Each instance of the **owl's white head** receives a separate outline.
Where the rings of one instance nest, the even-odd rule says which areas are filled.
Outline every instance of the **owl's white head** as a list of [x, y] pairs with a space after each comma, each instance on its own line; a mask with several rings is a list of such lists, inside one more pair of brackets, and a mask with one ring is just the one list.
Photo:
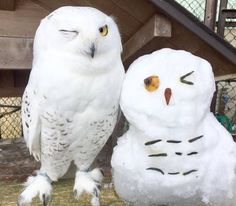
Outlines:
[[121, 97], [121, 107], [128, 121], [136, 127], [142, 130], [145, 128], [150, 128], [150, 130], [155, 130], [155, 127], [164, 127], [168, 128], [179, 127], [187, 127], [191, 125], [197, 124], [204, 118], [206, 113], [209, 113], [211, 100], [215, 89], [215, 84], [211, 66], [207, 61], [188, 52], [179, 50], [179, 51], [171, 49], [164, 49], [142, 56], [132, 63], [128, 71], [124, 82]]
[[89, 7], [77, 7], [68, 6], [64, 7], [61, 7], [50, 14], [42, 20], [36, 33], [34, 45], [34, 58], [39, 54], [51, 51], [56, 53], [61, 52], [64, 56], [69, 55], [79, 56], [84, 63], [96, 61], [102, 56], [104, 62], [104, 57], [120, 56], [122, 49], [121, 38], [116, 24], [113, 19], [97, 9]]

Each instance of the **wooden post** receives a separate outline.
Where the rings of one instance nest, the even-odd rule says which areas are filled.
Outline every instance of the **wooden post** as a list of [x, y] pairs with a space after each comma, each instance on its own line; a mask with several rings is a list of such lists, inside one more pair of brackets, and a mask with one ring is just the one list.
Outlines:
[[214, 31], [215, 29], [216, 16], [217, 4], [217, 0], [206, 0], [205, 14], [204, 19], [204, 24], [208, 27]]
[[30, 69], [32, 65], [32, 58], [33, 50], [32, 52], [33, 44], [33, 38], [16, 38], [4, 37], [0, 37], [0, 69], [11, 69], [9, 70], [16, 69]]
[[227, 7], [228, 0], [221, 0], [220, 2], [219, 15], [218, 22], [217, 31], [218, 35], [222, 37], [222, 38], [224, 37], [225, 23], [225, 16], [223, 12], [221, 11], [228, 8]]
[[141, 49], [150, 42], [156, 39], [163, 38], [163, 37], [168, 38], [172, 37], [171, 36], [172, 28], [170, 20], [166, 18], [167, 17], [160, 15], [156, 14], [145, 24], [125, 43], [123, 47], [124, 51], [122, 56], [123, 62], [125, 62], [130, 58], [133, 56]]
[[5, 10], [14, 11], [15, 9], [15, 0], [0, 0], [0, 10]]

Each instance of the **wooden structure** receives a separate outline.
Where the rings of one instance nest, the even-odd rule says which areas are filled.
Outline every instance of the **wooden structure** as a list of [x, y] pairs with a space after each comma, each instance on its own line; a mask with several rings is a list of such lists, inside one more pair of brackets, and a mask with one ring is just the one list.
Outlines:
[[93, 6], [103, 11], [108, 14], [116, 17], [120, 30], [124, 47], [123, 57], [126, 68], [137, 57], [142, 54], [165, 47], [169, 47], [177, 49], [185, 49], [209, 60], [213, 67], [216, 76], [224, 75], [234, 73], [236, 64], [235, 49], [230, 46], [207, 28], [196, 20], [173, 1], [147, 0], [53, 0], [49, 1], [45, 0], [1, 0], [0, 5], [0, 96], [17, 96], [21, 95], [28, 79], [32, 61], [32, 49], [34, 33], [41, 19], [55, 9], [61, 6], [69, 5], [82, 6]]
[[219, 17], [217, 29], [217, 33], [222, 37], [224, 36], [225, 27], [236, 27], [236, 22], [232, 21], [226, 21], [226, 19], [230, 19], [231, 20], [236, 19], [236, 9], [227, 9], [228, 0], [221, 0], [220, 3], [219, 13]]
[[[75, 0], [0, 0], [0, 97], [21, 96], [24, 89], [27, 83], [32, 63], [32, 52], [33, 40], [36, 29], [41, 19], [47, 15], [53, 10], [59, 7], [67, 5], [80, 6], [91, 6], [102, 10], [103, 12], [116, 18], [121, 33], [124, 50], [122, 56], [126, 70], [131, 62], [139, 56], [161, 48], [168, 47], [176, 49], [183, 49], [189, 51], [206, 59], [212, 64], [216, 76], [226, 75], [236, 73], [236, 49], [231, 46], [206, 26], [201, 23], [192, 15], [172, 0]], [[9, 144], [0, 143], [0, 169], [3, 164], [4, 160], [2, 160], [1, 151], [10, 148]], [[106, 155], [112, 151], [111, 146], [112, 142], [111, 140], [102, 156], [109, 160]], [[22, 155], [27, 156], [23, 148]], [[12, 168], [8, 168], [4, 171], [8, 171]], [[18, 171], [20, 166], [18, 165]]]
[[204, 20], [204, 24], [212, 30], [214, 31], [215, 29], [216, 18], [217, 4], [218, 1], [216, 0], [207, 0], [206, 3], [205, 13]]

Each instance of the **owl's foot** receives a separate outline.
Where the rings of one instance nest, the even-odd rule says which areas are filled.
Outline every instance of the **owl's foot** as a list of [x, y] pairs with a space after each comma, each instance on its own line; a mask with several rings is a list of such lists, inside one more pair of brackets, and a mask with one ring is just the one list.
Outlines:
[[40, 170], [34, 178], [34, 176], [30, 176], [27, 180], [25, 184], [24, 183], [25, 188], [21, 194], [19, 195], [17, 203], [18, 206], [23, 206], [24, 204], [31, 203], [33, 198], [37, 196], [38, 195], [41, 201], [43, 206], [47, 206], [49, 203], [51, 199], [52, 188], [51, 181], [48, 176], [44, 173], [41, 173]]
[[76, 176], [74, 188], [74, 193], [76, 198], [79, 199], [80, 195], [84, 192], [86, 192], [92, 195], [91, 204], [93, 206], [99, 206], [100, 204], [99, 198], [100, 196], [100, 192], [102, 181], [104, 176], [102, 171], [99, 169], [97, 168], [89, 172], [78, 171], [76, 172]]

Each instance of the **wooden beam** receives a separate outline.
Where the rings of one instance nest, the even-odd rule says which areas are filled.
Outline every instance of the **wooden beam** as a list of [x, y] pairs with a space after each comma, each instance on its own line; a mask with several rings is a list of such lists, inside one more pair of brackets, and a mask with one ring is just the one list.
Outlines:
[[13, 71], [9, 70], [0, 70], [0, 88], [10, 87], [14, 87], [14, 75]]
[[31, 38], [14, 38], [0, 37], [0, 69], [30, 69], [32, 64], [32, 55], [33, 39]]
[[215, 30], [216, 16], [217, 4], [217, 0], [206, 0], [205, 14], [204, 19], [204, 24], [209, 28], [214, 31]]
[[40, 22], [40, 20], [49, 14], [49, 12], [38, 5], [34, 3], [29, 0], [18, 0], [17, 2], [16, 9], [14, 12], [10, 11], [6, 11], [0, 10], [0, 36], [3, 37], [18, 37], [33, 38], [35, 34], [35, 32]]
[[146, 23], [156, 12], [156, 10], [151, 3], [152, 2], [147, 1], [135, 0], [112, 0], [113, 3], [125, 11], [131, 16], [135, 18], [140, 22], [142, 23]]
[[15, 0], [0, 0], [0, 10], [5, 10], [14, 11], [15, 9]]
[[162, 37], [171, 37], [171, 22], [165, 17], [161, 15], [155, 14], [152, 18], [131, 37], [124, 45], [124, 51], [122, 57], [123, 61], [125, 62], [130, 58], [136, 54], [139, 50], [150, 42], [156, 39], [158, 39]]
[[225, 18], [235, 19], [236, 17], [236, 9], [222, 9], [222, 12]]
[[218, 36], [219, 34], [222, 38], [224, 37], [225, 23], [225, 18], [222, 12], [222, 10], [227, 8], [227, 6], [228, 0], [221, 0], [220, 3], [219, 10], [218, 23], [217, 30]]
[[8, 87], [4, 88], [0, 88], [0, 97], [21, 97], [23, 94], [25, 87]]
[[30, 0], [33, 1], [35, 3], [48, 10], [51, 11], [63, 6], [69, 6], [67, 5], [74, 6], [93, 6], [86, 0], [55, 0], [51, 1], [47, 0]]
[[166, 14], [173, 19], [177, 21], [200, 38], [215, 50], [218, 52], [234, 64], [236, 64], [236, 57], [235, 48], [216, 34], [203, 24], [195, 17], [189, 12], [181, 6], [175, 1], [171, 0], [149, 0], [159, 9], [160, 9]]
[[26, 87], [27, 83], [29, 79], [30, 71], [29, 69], [25, 70], [15, 70], [13, 71], [14, 77], [14, 87]]

